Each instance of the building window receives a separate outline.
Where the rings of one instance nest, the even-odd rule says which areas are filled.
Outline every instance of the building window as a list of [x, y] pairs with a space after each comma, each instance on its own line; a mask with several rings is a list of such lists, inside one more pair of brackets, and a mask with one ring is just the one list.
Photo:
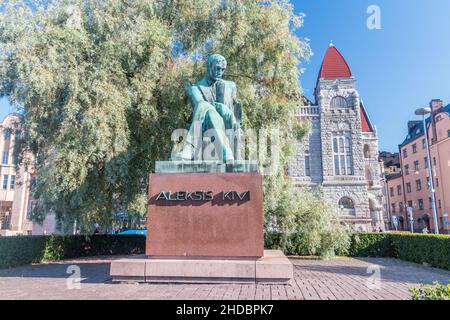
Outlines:
[[416, 189], [417, 191], [421, 191], [422, 190], [421, 185], [421, 180], [419, 179], [420, 180], [416, 180]]
[[427, 179], [427, 189], [429, 190], [431, 185], [430, 182], [430, 178], [429, 177], [425, 178]]
[[436, 159], [434, 156], [433, 161], [434, 166], [438, 165], [437, 164]]
[[423, 199], [420, 199], [418, 200], [419, 210], [423, 210], [424, 208], [424, 206]]
[[364, 156], [366, 159], [370, 159], [371, 156], [370, 151], [370, 147], [368, 145], [364, 145]]
[[7, 189], [8, 185], [8, 175], [3, 175], [3, 189]]
[[396, 213], [396, 205], [394, 202], [392, 205], [392, 213]]
[[341, 96], [337, 96], [333, 98], [332, 99], [330, 103], [330, 107], [333, 108], [347, 108], [348, 106], [347, 100], [343, 97]]
[[397, 188], [397, 195], [402, 195], [401, 185], [398, 185]]
[[400, 202], [399, 205], [399, 211], [402, 212], [404, 211], [403, 202]]
[[407, 183], [406, 185], [407, 193], [411, 193], [412, 192], [411, 187], [411, 183]]
[[424, 159], [424, 168], [427, 169], [428, 169], [428, 159], [426, 156]]
[[439, 208], [442, 208], [441, 201], [442, 200], [438, 200], [438, 204]]
[[333, 138], [333, 143], [334, 165], [335, 175], [354, 175], [353, 166], [353, 159], [351, 145], [351, 132], [346, 132], [344, 133], [340, 133], [336, 134]]
[[429, 197], [429, 209], [432, 209], [432, 199], [433, 198]]
[[409, 201], [408, 202], [408, 207], [413, 208], [413, 201], [411, 200]]
[[354, 204], [352, 199], [348, 197], [344, 197], [340, 199], [339, 203], [339, 207], [345, 209], [355, 209]]
[[414, 144], [412, 146], [413, 153], [417, 153], [417, 146], [418, 145]]
[[306, 176], [310, 176], [311, 175], [310, 170], [310, 158], [309, 156], [305, 156], [305, 174]]
[[405, 175], [409, 175], [409, 165], [406, 165], [404, 166], [405, 170]]
[[420, 170], [419, 165], [419, 161], [418, 160], [414, 162], [414, 168], [415, 172], [418, 172]]
[[11, 175], [10, 186], [10, 190], [14, 190], [15, 186], [15, 180], [16, 176], [15, 175]]
[[8, 151], [4, 151], [3, 154], [2, 160], [2, 164], [8, 164], [9, 153]]
[[439, 180], [440, 179], [436, 178], [436, 187], [439, 187]]
[[33, 200], [30, 200], [28, 206], [27, 214], [26, 219], [30, 220], [32, 219], [32, 215], [35, 204]]
[[343, 197], [339, 200], [338, 204], [340, 211], [341, 214], [348, 215], [354, 215], [355, 213], [355, 208], [354, 203], [352, 199], [348, 197]]
[[390, 193], [391, 197], [394, 197], [394, 188], [392, 187], [390, 187]]
[[5, 131], [5, 139], [6, 141], [10, 141], [11, 137], [11, 129], [9, 128], [8, 127]]
[[423, 149], [426, 149], [426, 140], [424, 139], [422, 139], [422, 145]]
[[403, 149], [403, 158], [407, 158], [408, 156], [407, 149], [405, 149], [407, 148]]
[[450, 137], [450, 130], [447, 131], [448, 137]]

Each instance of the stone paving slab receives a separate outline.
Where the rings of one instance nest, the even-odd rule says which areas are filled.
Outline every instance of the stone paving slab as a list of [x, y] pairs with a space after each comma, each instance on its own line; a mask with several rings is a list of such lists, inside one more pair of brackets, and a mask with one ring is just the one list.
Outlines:
[[[294, 268], [294, 279], [286, 285], [248, 284], [160, 284], [112, 283], [109, 274], [110, 262], [121, 257], [101, 257], [84, 259], [68, 260], [55, 263], [24, 266], [6, 270], [0, 270], [0, 299], [128, 299], [133, 300], [144, 299], [215, 300], [271, 300], [352, 300], [356, 299], [371, 300], [391, 300], [410, 299], [409, 288], [438, 281], [442, 283], [450, 283], [450, 272], [389, 258], [366, 258], [362, 259], [342, 258], [325, 261], [320, 260], [291, 258]], [[81, 274], [79, 288], [72, 272], [67, 273], [69, 267], [73, 269], [79, 268]]]

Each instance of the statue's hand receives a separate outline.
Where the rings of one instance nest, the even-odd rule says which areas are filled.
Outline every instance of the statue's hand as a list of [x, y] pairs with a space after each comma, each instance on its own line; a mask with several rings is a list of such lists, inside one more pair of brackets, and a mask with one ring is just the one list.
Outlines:
[[217, 111], [221, 116], [225, 118], [225, 117], [229, 117], [233, 115], [233, 113], [230, 108], [226, 105], [221, 103], [215, 103], [215, 106]]
[[236, 121], [235, 118], [234, 114], [228, 106], [224, 104], [220, 103], [215, 103], [215, 106], [217, 111], [223, 119], [225, 124], [225, 127], [228, 128], [233, 128], [234, 125]]

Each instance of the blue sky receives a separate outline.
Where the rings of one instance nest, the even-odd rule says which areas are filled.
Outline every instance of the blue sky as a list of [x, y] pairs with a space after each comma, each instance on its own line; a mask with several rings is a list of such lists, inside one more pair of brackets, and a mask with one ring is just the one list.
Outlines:
[[[414, 111], [417, 107], [427, 105], [433, 97], [443, 99], [445, 104], [450, 104], [450, 0], [444, 0], [318, 0], [293, 0], [296, 12], [305, 12], [305, 26], [298, 31], [298, 36], [310, 38], [314, 55], [308, 63], [304, 64], [306, 71], [301, 79], [306, 97], [312, 98], [316, 80], [324, 54], [331, 39], [345, 57], [357, 81], [357, 86], [372, 121], [378, 128], [380, 143], [380, 150], [397, 151], [397, 145], [402, 142], [406, 134], [407, 121], [415, 118]], [[369, 30], [366, 25], [368, 5], [377, 4], [381, 10], [381, 30]], [[13, 110], [3, 98], [0, 102], [0, 118]]]
[[[304, 64], [306, 71], [301, 79], [305, 95], [312, 99], [316, 80], [324, 54], [331, 39], [344, 56], [357, 80], [357, 87], [372, 121], [378, 128], [380, 143], [380, 150], [395, 151], [406, 136], [407, 132], [406, 126], [408, 120], [415, 119], [414, 111], [417, 107], [428, 105], [431, 99], [438, 98], [443, 99], [445, 105], [450, 104], [450, 0], [444, 0], [329, 0], [294, 0], [295, 11], [306, 13], [305, 24], [298, 32], [299, 36], [309, 38], [314, 55], [308, 63]], [[368, 30], [366, 22], [368, 17], [367, 8], [374, 3], [381, 8], [381, 30]]]

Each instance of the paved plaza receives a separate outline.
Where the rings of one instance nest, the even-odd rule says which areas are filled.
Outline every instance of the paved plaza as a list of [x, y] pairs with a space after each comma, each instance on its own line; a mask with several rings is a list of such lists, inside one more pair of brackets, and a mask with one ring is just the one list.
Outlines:
[[[24, 266], [6, 270], [0, 270], [0, 299], [165, 299], [239, 299], [308, 300], [322, 300], [362, 299], [367, 300], [396, 299], [410, 299], [409, 288], [416, 287], [422, 283], [431, 283], [436, 280], [446, 284], [450, 279], [450, 272], [389, 258], [366, 258], [362, 259], [342, 258], [326, 261], [310, 259], [290, 259], [294, 265], [295, 278], [287, 285], [241, 284], [154, 284], [112, 283], [109, 276], [110, 261], [118, 257], [100, 257], [96, 258], [69, 260], [56, 263]], [[81, 270], [81, 282], [74, 281], [75, 274], [71, 276], [73, 270]]]

